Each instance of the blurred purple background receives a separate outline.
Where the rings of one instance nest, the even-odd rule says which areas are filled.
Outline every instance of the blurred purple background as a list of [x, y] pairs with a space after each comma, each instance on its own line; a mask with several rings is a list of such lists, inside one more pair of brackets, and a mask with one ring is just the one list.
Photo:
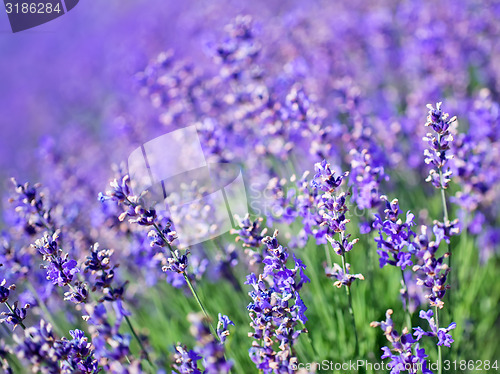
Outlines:
[[[69, 13], [51, 22], [23, 32], [12, 34], [6, 13], [0, 15], [0, 174], [2, 179], [13, 174], [22, 177], [29, 177], [34, 148], [43, 134], [56, 135], [58, 131], [67, 126], [83, 126], [91, 128], [98, 132], [106, 126], [105, 122], [120, 112], [122, 104], [139, 99], [133, 77], [134, 73], [144, 68], [148, 61], [161, 51], [173, 48], [178, 55], [194, 58], [205, 58], [201, 47], [207, 34], [201, 36], [199, 30], [221, 32], [223, 27], [232, 17], [241, 12], [255, 13], [243, 6], [243, 2], [228, 2], [222, 17], [203, 1], [177, 2], [159, 0], [137, 1], [107, 0], [82, 1]], [[253, 9], [259, 9], [259, 16], [264, 16], [263, 12], [272, 13], [268, 1], [252, 4]], [[218, 2], [219, 10], [222, 2]]]

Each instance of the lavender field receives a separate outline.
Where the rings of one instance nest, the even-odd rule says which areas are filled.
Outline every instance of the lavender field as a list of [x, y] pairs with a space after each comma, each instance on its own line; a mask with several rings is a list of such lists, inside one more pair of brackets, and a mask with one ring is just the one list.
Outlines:
[[494, 373], [500, 371], [500, 104], [500, 1], [463, 0], [434, 2], [417, 0], [246, 2], [224, 0], [179, 2], [110, 0], [81, 3], [63, 18], [14, 35], [0, 22], [0, 194], [0, 373], [158, 373], [262, 373]]

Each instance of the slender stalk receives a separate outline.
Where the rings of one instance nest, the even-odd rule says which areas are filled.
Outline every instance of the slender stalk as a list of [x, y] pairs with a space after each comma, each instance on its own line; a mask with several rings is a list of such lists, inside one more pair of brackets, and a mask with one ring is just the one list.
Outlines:
[[[192, 294], [201, 310], [206, 318], [211, 330], [212, 334], [215, 339], [219, 340], [218, 336], [214, 327], [212, 323], [212, 320], [206, 310], [193, 285], [186, 272], [183, 272], [183, 276]], [[169, 249], [171, 254], [175, 260], [180, 260], [165, 236], [156, 223], [154, 223], [153, 226], [157, 232], [167, 245]]]
[[[448, 215], [447, 203], [446, 202], [445, 189], [443, 188], [441, 188], [441, 197], [443, 206], [444, 218], [446, 224], [449, 220]], [[441, 174], [442, 174], [441, 170], [440, 173]]]
[[[438, 353], [438, 374], [442, 374], [442, 357], [441, 346], [439, 345], [437, 345]], [[439, 330], [439, 321], [438, 310], [439, 310], [437, 306], [435, 306], [435, 316], [436, 328], [438, 332]]]
[[[346, 285], [345, 288], [348, 299], [349, 305], [349, 312], [352, 318], [352, 322], [355, 336], [355, 356], [357, 356], [359, 352], [359, 343], [357, 331], [356, 326], [355, 318], [353, 310], [352, 296], [350, 291], [350, 287]], [[346, 273], [346, 265], [345, 254], [343, 250], [342, 252], [342, 265], [344, 273], [345, 275]]]
[[195, 299], [198, 305], [205, 316], [208, 320], [213, 335], [217, 338], [217, 335], [211, 321], [210, 317], [207, 312], [204, 306], [187, 274], [185, 272], [183, 275], [185, 280]]
[[154, 368], [155, 366], [152, 362], [141, 340], [135, 330], [130, 320], [126, 314], [124, 318], [128, 325], [132, 333], [132, 334], [137, 341], [144, 356], [147, 362]]
[[[449, 218], [447, 205], [445, 189], [441, 187], [440, 190], [441, 190], [441, 197], [443, 209], [443, 215], [445, 227], [449, 222]], [[448, 243], [447, 246], [448, 250], [447, 251], [449, 254], [448, 262], [448, 266], [452, 269], [452, 275], [450, 275], [450, 279], [449, 283], [452, 284], [455, 282], [455, 286], [456, 286], [458, 290], [458, 278], [457, 276], [453, 276], [454, 270], [453, 272], [452, 259], [452, 252], [450, 243]], [[443, 185], [443, 174], [441, 169], [440, 167], [439, 172], [441, 186]], [[451, 303], [451, 292], [448, 292], [450, 301], [450, 305]], [[451, 281], [453, 280], [454, 282]]]
[[404, 276], [404, 272], [402, 268], [401, 270], [402, 282], [404, 287], [405, 299], [406, 299], [405, 304], [405, 311], [407, 322], [408, 328], [411, 333], [412, 330], [412, 315], [409, 310], [409, 293], [407, 284]]
[[[442, 186], [440, 189], [443, 209], [443, 215], [445, 227], [449, 222], [449, 218], [447, 205], [446, 198], [445, 190]], [[451, 257], [452, 255], [450, 246], [448, 243], [449, 260], [450, 268], [451, 266]], [[441, 187], [443, 184], [443, 174], [441, 169], [439, 169], [439, 174], [441, 183]]]

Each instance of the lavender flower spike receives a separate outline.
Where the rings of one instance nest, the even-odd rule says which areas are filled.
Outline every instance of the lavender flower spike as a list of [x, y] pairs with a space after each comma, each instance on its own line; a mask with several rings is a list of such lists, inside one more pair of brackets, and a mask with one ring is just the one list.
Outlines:
[[13, 284], [5, 288], [6, 282], [5, 278], [0, 284], [0, 304], [5, 304], [9, 310], [9, 312], [4, 312], [0, 313], [0, 324], [5, 322], [12, 325], [14, 330], [18, 325], [25, 329], [23, 322], [27, 315], [27, 311], [30, 307], [30, 304], [25, 304], [25, 306], [21, 308], [18, 308], [18, 301], [15, 301], [12, 306], [8, 302], [11, 291], [15, 290], [16, 286]]
[[403, 270], [408, 266], [412, 267], [413, 263], [411, 259], [410, 246], [412, 239], [416, 234], [410, 228], [415, 225], [414, 216], [410, 211], [407, 211], [405, 221], [400, 216], [402, 212], [397, 199], [390, 201], [383, 195], [379, 198], [386, 203], [385, 215], [384, 220], [376, 213], [373, 228], [378, 229], [379, 235], [375, 240], [378, 248], [377, 252], [380, 256], [379, 260], [381, 268], [388, 264], [394, 266], [399, 267]]
[[227, 361], [224, 355], [225, 353], [224, 345], [215, 338], [211, 333], [208, 321], [204, 315], [200, 313], [190, 313], [187, 318], [191, 323], [191, 333], [197, 340], [197, 346], [195, 350], [202, 358], [202, 361], [205, 368], [204, 374], [220, 374], [229, 373], [233, 365], [232, 361]]
[[350, 264], [348, 263], [345, 264], [346, 269], [345, 272], [341, 266], [334, 262], [332, 269], [327, 268], [326, 273], [328, 277], [334, 277], [338, 279], [334, 284], [336, 287], [340, 288], [344, 286], [350, 287], [353, 281], [357, 279], [362, 280], [366, 278], [361, 274], [350, 274]]
[[218, 320], [217, 329], [217, 334], [221, 343], [225, 343], [226, 339], [229, 334], [228, 326], [230, 325], [235, 326], [235, 325], [226, 315], [222, 315], [220, 312], [218, 315], [219, 322]]
[[253, 301], [247, 306], [252, 321], [250, 325], [255, 331], [248, 334], [255, 339], [249, 351], [250, 357], [258, 369], [265, 374], [276, 373], [288, 373], [289, 367], [297, 361], [292, 348], [298, 336], [308, 330], [299, 328], [299, 324], [304, 324], [308, 320], [304, 313], [307, 309], [300, 296], [299, 291], [305, 282], [310, 282], [304, 273], [305, 265], [293, 255], [295, 266], [292, 270], [286, 266], [289, 256], [286, 248], [280, 245], [277, 239], [277, 230], [274, 235], [263, 239], [263, 243], [267, 246], [268, 254], [263, 261], [265, 265], [263, 273], [257, 277], [254, 273], [247, 276], [246, 284], [251, 285], [252, 289], [249, 294]]
[[414, 328], [414, 335], [417, 341], [421, 339], [424, 336], [428, 336], [437, 337], [438, 340], [437, 345], [440, 346], [445, 345], [443, 346], [451, 347], [451, 345], [454, 341], [449, 331], [456, 328], [456, 323], [452, 322], [447, 328], [438, 328], [434, 316], [433, 318], [434, 312], [431, 310], [426, 311], [420, 310], [419, 317], [428, 321], [431, 331], [426, 331], [419, 327]]
[[454, 139], [453, 136], [457, 123], [457, 117], [449, 118], [449, 114], [442, 111], [441, 107], [442, 103], [438, 102], [435, 109], [432, 105], [428, 104], [429, 112], [425, 126], [433, 128], [434, 133], [427, 133], [423, 140], [428, 142], [429, 148], [424, 151], [425, 162], [434, 166], [430, 171], [426, 181], [431, 182], [437, 188], [446, 189], [451, 179], [452, 174], [448, 160], [454, 157], [450, 151], [451, 145]]
[[433, 374], [427, 367], [427, 356], [424, 349], [420, 347], [416, 340], [412, 336], [406, 327], [405, 327], [400, 335], [395, 328], [392, 319], [393, 310], [390, 309], [386, 311], [386, 320], [379, 322], [371, 322], [370, 327], [380, 327], [387, 339], [391, 344], [392, 348], [385, 346], [382, 349], [383, 353], [381, 357], [383, 359], [390, 358], [391, 374], [398, 374], [404, 372], [411, 374], [418, 374], [420, 367], [423, 374]]
[[426, 226], [421, 226], [421, 231], [417, 241], [413, 243], [415, 253], [416, 257], [420, 260], [420, 264], [413, 267], [413, 271], [417, 272], [417, 285], [422, 286], [427, 290], [425, 297], [429, 299], [431, 306], [435, 306], [441, 310], [444, 305], [443, 299], [446, 291], [449, 287], [446, 283], [450, 267], [445, 263], [445, 259], [449, 256], [449, 252], [440, 257], [436, 257], [436, 253], [442, 240], [449, 240], [445, 233], [445, 229], [434, 224], [433, 231], [436, 240], [430, 240]]

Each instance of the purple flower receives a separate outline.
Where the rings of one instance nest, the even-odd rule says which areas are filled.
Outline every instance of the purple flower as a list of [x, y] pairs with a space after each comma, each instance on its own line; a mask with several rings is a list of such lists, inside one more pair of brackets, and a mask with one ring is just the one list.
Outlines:
[[315, 174], [311, 182], [311, 186], [322, 191], [331, 193], [335, 191], [342, 183], [344, 178], [350, 174], [346, 171], [343, 175], [335, 176], [335, 172], [330, 169], [330, 165], [325, 159], [320, 163], [315, 163]]
[[296, 207], [297, 213], [302, 219], [303, 228], [299, 234], [299, 242], [304, 246], [308, 235], [312, 235], [316, 240], [316, 244], [323, 244], [327, 243], [326, 235], [328, 231], [327, 226], [321, 226], [323, 219], [322, 215], [318, 208], [321, 204], [321, 198], [322, 190], [316, 188], [311, 185], [312, 181], [308, 181], [309, 172], [305, 172], [298, 182], [298, 192], [296, 200]]
[[118, 216], [119, 220], [122, 221], [129, 215], [129, 223], [135, 223], [141, 226], [153, 226], [153, 228], [148, 234], [151, 246], [168, 247], [171, 257], [162, 257], [162, 270], [181, 274], [185, 273], [188, 266], [188, 250], [182, 255], [179, 250], [172, 248], [171, 244], [177, 237], [176, 232], [170, 229], [171, 225], [168, 221], [165, 225], [162, 219], [156, 215], [155, 209], [145, 209], [140, 203], [143, 194], [139, 195], [133, 195], [129, 186], [130, 180], [129, 176], [125, 175], [118, 180], [116, 179], [110, 183], [111, 189], [104, 194], [99, 194], [99, 200], [104, 201], [111, 200], [117, 203], [126, 210]]
[[[349, 210], [347, 206], [347, 194], [343, 192], [338, 194], [334, 194], [336, 189], [341, 185], [343, 180], [349, 173], [345, 173], [340, 177], [335, 177], [335, 173], [331, 171], [329, 164], [325, 161], [315, 164], [316, 174], [310, 186], [319, 191], [324, 191], [320, 196], [318, 207], [321, 220], [320, 225], [327, 228], [325, 235], [328, 241], [330, 242], [335, 253], [343, 257], [343, 265], [345, 261], [345, 253], [351, 251], [353, 247], [360, 239], [349, 240], [352, 234], [346, 234], [346, 224], [351, 221], [345, 217]], [[341, 268], [337, 265], [332, 269], [327, 269], [327, 274], [338, 279], [335, 285], [343, 284], [348, 287], [357, 279], [362, 280], [365, 278], [360, 274], [351, 275], [348, 268]], [[336, 234], [339, 234], [339, 239], [335, 238]]]
[[217, 334], [221, 343], [225, 343], [225, 339], [226, 341], [228, 334], [229, 336], [228, 326], [230, 325], [235, 326], [233, 322], [225, 315], [220, 314], [219, 312], [218, 319], [217, 330]]
[[343, 286], [350, 287], [353, 281], [357, 279], [364, 280], [364, 276], [361, 274], [349, 274], [350, 268], [350, 264], [346, 262], [346, 270], [345, 273], [341, 266], [335, 263], [332, 269], [328, 268], [325, 269], [326, 273], [328, 277], [336, 278], [338, 280], [333, 284], [339, 288]]
[[381, 202], [379, 191], [379, 189], [381, 182], [390, 178], [385, 174], [383, 166], [377, 166], [374, 162], [373, 158], [367, 149], [360, 151], [354, 149], [350, 151], [351, 161], [351, 170], [349, 176], [349, 185], [353, 185], [353, 194], [352, 199], [357, 205], [360, 210], [376, 208]]
[[261, 226], [263, 219], [259, 218], [254, 221], [250, 220], [249, 213], [244, 218], [239, 220], [239, 229], [234, 229], [230, 232], [233, 234], [238, 234], [235, 241], [237, 242], [241, 241], [243, 247], [252, 248], [260, 248], [262, 245], [262, 240], [267, 231], [267, 228], [262, 229]]
[[6, 303], [8, 299], [10, 294], [10, 290], [13, 289], [13, 286], [5, 287], [6, 282], [5, 278], [0, 284], [0, 304]]
[[161, 267], [164, 272], [172, 272], [181, 274], [185, 273], [188, 266], [188, 257], [189, 251], [187, 251], [182, 255], [179, 250], [173, 250], [174, 257], [164, 258], [162, 263], [166, 264]]
[[[192, 313], [188, 315], [188, 319], [191, 323], [191, 327], [190, 331], [197, 341], [197, 345], [195, 349], [196, 354], [202, 358], [202, 362], [205, 369], [204, 373], [209, 374], [218, 374], [229, 373], [233, 365], [232, 361], [227, 361], [224, 356], [225, 352], [224, 345], [215, 339], [215, 337], [211, 334], [208, 322], [204, 316], [200, 313], [196, 314]], [[194, 355], [190, 354], [189, 358], [192, 359]]]
[[41, 254], [43, 258], [48, 264], [43, 266], [46, 270], [46, 279], [50, 280], [55, 285], [61, 287], [70, 286], [71, 291], [65, 293], [65, 300], [69, 300], [77, 304], [85, 301], [88, 295], [87, 288], [85, 284], [74, 280], [76, 274], [80, 273], [80, 269], [76, 260], [70, 259], [68, 253], [64, 253], [58, 244], [60, 233], [59, 229], [51, 235], [45, 233], [43, 237], [35, 241], [32, 247], [36, 249]]
[[[345, 235], [346, 224], [351, 221], [345, 217], [348, 210], [346, 197], [347, 193], [341, 193], [335, 196], [333, 193], [341, 184], [343, 180], [349, 173], [335, 178], [335, 173], [331, 171], [328, 163], [324, 160], [323, 162], [315, 164], [316, 174], [310, 185], [315, 189], [321, 191], [326, 191], [321, 194], [317, 208], [320, 208], [319, 213], [321, 218], [320, 225], [327, 228], [326, 237], [331, 243], [336, 253], [340, 255], [351, 250], [353, 245], [359, 240], [348, 241], [350, 234]], [[339, 233], [341, 240], [335, 240], [334, 235]]]
[[65, 256], [64, 258], [59, 258], [50, 263], [47, 267], [47, 279], [51, 280], [53, 284], [57, 285], [61, 287], [65, 286], [71, 283], [75, 274], [76, 274], [80, 271], [75, 260], [69, 259]]
[[71, 341], [65, 338], [57, 339], [52, 331], [52, 326], [41, 319], [40, 325], [26, 329], [24, 338], [15, 337], [18, 342], [17, 352], [20, 357], [30, 361], [34, 365], [34, 369], [39, 370], [43, 373], [56, 373], [71, 374], [76, 372], [84, 374], [96, 374], [102, 370], [98, 367], [98, 363], [94, 356], [94, 350], [82, 331], [78, 330], [70, 331]]
[[53, 225], [52, 217], [49, 209], [46, 205], [43, 194], [40, 190], [42, 185], [36, 184], [32, 186], [28, 183], [20, 184], [13, 178], [11, 180], [15, 188], [15, 195], [8, 200], [14, 205], [16, 213], [19, 218], [18, 224], [23, 226], [24, 230], [27, 234], [32, 235]]
[[450, 255], [447, 253], [440, 257], [436, 257], [436, 253], [442, 240], [448, 241], [449, 237], [445, 235], [445, 230], [436, 224], [433, 229], [435, 240], [431, 241], [428, 236], [428, 231], [426, 226], [421, 226], [421, 232], [416, 241], [412, 244], [415, 255], [419, 260], [419, 264], [413, 266], [413, 271], [417, 272], [417, 285], [422, 286], [427, 290], [425, 297], [429, 299], [431, 306], [436, 306], [441, 309], [444, 305], [443, 299], [446, 291], [449, 287], [446, 283], [447, 277], [450, 269], [444, 260]]
[[427, 367], [427, 356], [424, 349], [420, 347], [416, 340], [412, 338], [406, 327], [400, 335], [395, 328], [391, 317], [393, 312], [390, 308], [386, 313], [386, 320], [379, 322], [372, 322], [369, 326], [376, 327], [380, 327], [387, 339], [392, 345], [392, 349], [386, 346], [382, 348], [383, 353], [381, 357], [383, 359], [390, 358], [391, 374], [398, 374], [404, 372], [414, 374], [418, 373], [421, 366], [424, 373], [432, 373]]
[[[263, 242], [267, 248], [267, 254], [263, 261], [265, 265], [263, 273], [258, 277], [253, 273], [247, 276], [246, 284], [251, 285], [253, 289], [249, 294], [253, 301], [247, 307], [250, 312], [251, 326], [255, 331], [250, 335], [256, 340], [249, 352], [251, 358], [257, 368], [267, 374], [276, 370], [280, 372], [288, 369], [291, 363], [295, 362], [292, 347], [299, 335], [307, 330], [298, 328], [299, 323], [304, 324], [307, 320], [305, 313], [307, 309], [299, 294], [303, 284], [310, 281], [304, 273], [305, 265], [294, 255], [295, 268], [291, 269], [286, 268], [288, 257], [287, 249], [279, 244], [276, 231], [273, 236], [264, 238]], [[276, 352], [273, 342], [279, 342], [279, 351]]]
[[53, 256], [58, 255], [59, 248], [58, 247], [57, 240], [60, 234], [56, 233], [52, 235], [46, 234], [41, 238], [36, 240], [33, 246], [35, 248], [44, 256]]
[[122, 299], [127, 283], [126, 281], [120, 285], [116, 285], [115, 272], [117, 265], [112, 266], [111, 257], [115, 251], [112, 250], [99, 248], [99, 243], [94, 243], [90, 249], [91, 254], [86, 258], [84, 272], [87, 273], [89, 272], [96, 277], [91, 280], [93, 293], [97, 290], [101, 291], [104, 295], [102, 296], [101, 300], [113, 301]]
[[24, 308], [18, 308], [18, 301], [15, 301], [11, 307], [8, 301], [11, 291], [15, 290], [16, 286], [13, 284], [5, 288], [6, 280], [4, 279], [0, 284], [0, 304], [6, 304], [9, 309], [9, 312], [2, 312], [0, 315], [1, 316], [0, 323], [6, 322], [7, 323], [13, 325], [14, 330], [19, 324], [24, 329], [25, 328], [23, 321], [27, 315], [27, 309], [30, 308], [30, 304], [25, 304]]
[[153, 209], [145, 209], [140, 203], [145, 192], [140, 195], [133, 195], [129, 185], [130, 181], [129, 175], [128, 174], [120, 178], [120, 180], [116, 179], [109, 183], [111, 188], [104, 194], [99, 192], [98, 200], [104, 203], [109, 200], [113, 201], [121, 205], [125, 208], [125, 211], [120, 214], [118, 218], [122, 222], [128, 215], [130, 223], [136, 223], [142, 226], [149, 226], [154, 225], [157, 219], [156, 211]]
[[197, 363], [202, 357], [197, 354], [194, 350], [188, 350], [185, 345], [178, 344], [175, 348], [174, 361], [173, 368], [181, 374], [202, 374], [202, 371], [198, 369], [198, 365]]
[[378, 230], [379, 236], [374, 239], [378, 248], [377, 252], [381, 258], [379, 260], [381, 268], [388, 264], [399, 267], [403, 270], [408, 266], [413, 266], [410, 250], [410, 245], [415, 234], [410, 228], [415, 225], [414, 220], [414, 216], [409, 210], [406, 214], [405, 222], [399, 217], [402, 212], [399, 206], [399, 201], [395, 199], [389, 202], [386, 196], [381, 196], [381, 200], [386, 202], [385, 216], [384, 220], [376, 213], [373, 227]]
[[449, 118], [449, 113], [444, 113], [441, 109], [441, 102], [438, 102], [435, 109], [432, 105], [428, 104], [429, 112], [425, 126], [431, 127], [435, 133], [427, 133], [423, 140], [427, 141], [429, 148], [424, 151], [425, 160], [426, 164], [430, 164], [433, 166], [426, 181], [431, 181], [436, 188], [446, 189], [451, 179], [452, 172], [448, 160], [453, 157], [450, 151], [453, 140], [453, 135], [456, 125], [456, 117]]
[[438, 340], [437, 345], [451, 347], [451, 345], [454, 341], [450, 333], [451, 330], [456, 328], [456, 323], [452, 323], [446, 328], [438, 328], [435, 321], [433, 316], [434, 314], [432, 310], [425, 311], [421, 310], [419, 314], [420, 318], [427, 320], [432, 331], [426, 331], [419, 327], [414, 328], [415, 331], [414, 334], [418, 342], [423, 336], [437, 337]]
[[159, 233], [154, 229], [149, 231], [148, 236], [152, 247], [156, 246], [161, 247], [165, 247], [172, 244], [177, 238], [177, 233], [171, 229], [171, 224], [167, 223], [164, 228], [161, 229], [161, 233]]

